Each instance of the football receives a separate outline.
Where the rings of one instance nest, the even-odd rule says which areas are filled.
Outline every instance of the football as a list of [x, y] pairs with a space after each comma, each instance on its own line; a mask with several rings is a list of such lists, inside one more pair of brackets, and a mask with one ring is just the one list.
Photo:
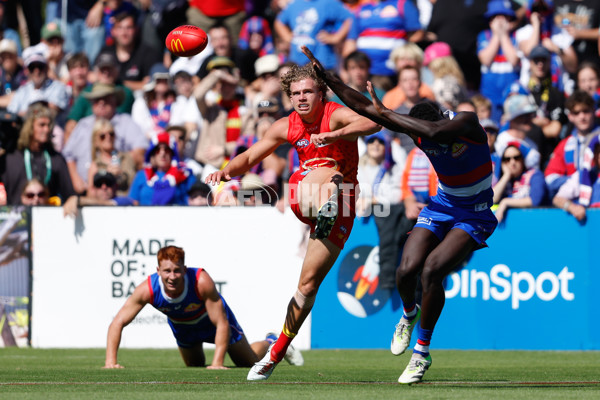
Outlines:
[[167, 35], [165, 43], [168, 50], [174, 55], [182, 57], [190, 57], [199, 53], [205, 49], [208, 43], [208, 36], [202, 29], [192, 25], [183, 25], [174, 29]]

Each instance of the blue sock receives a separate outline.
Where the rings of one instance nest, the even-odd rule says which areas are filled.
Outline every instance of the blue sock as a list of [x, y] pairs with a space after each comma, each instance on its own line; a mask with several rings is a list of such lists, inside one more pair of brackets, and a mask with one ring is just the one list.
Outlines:
[[274, 343], [278, 338], [276, 334], [274, 333], [268, 333], [265, 339], [269, 344], [270, 345]]
[[417, 342], [412, 352], [419, 354], [425, 358], [425, 357], [429, 356], [429, 346], [432, 336], [433, 330], [425, 329], [419, 327], [418, 338]]

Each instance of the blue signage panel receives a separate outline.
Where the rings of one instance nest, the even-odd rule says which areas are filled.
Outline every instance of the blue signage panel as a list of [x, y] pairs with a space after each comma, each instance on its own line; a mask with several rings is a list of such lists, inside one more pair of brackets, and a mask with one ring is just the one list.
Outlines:
[[[446, 282], [446, 303], [433, 335], [432, 346], [439, 349], [492, 349], [565, 350], [600, 349], [600, 299], [591, 286], [600, 281], [600, 263], [596, 255], [600, 247], [600, 210], [589, 210], [586, 224], [579, 224], [573, 217], [558, 209], [510, 210], [507, 217], [488, 241], [489, 248], [474, 252], [463, 268], [450, 275]], [[357, 219], [352, 234], [336, 263], [321, 286], [312, 315], [311, 348], [388, 348], [396, 324], [401, 315], [401, 301], [396, 291], [379, 288], [378, 237], [373, 219]]]

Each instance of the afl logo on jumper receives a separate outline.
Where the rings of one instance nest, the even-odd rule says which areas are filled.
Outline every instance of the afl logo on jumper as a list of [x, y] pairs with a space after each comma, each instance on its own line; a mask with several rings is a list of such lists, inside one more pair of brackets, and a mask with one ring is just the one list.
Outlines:
[[308, 139], [301, 139], [296, 142], [296, 146], [300, 148], [304, 148], [308, 146], [309, 146], [310, 143]]

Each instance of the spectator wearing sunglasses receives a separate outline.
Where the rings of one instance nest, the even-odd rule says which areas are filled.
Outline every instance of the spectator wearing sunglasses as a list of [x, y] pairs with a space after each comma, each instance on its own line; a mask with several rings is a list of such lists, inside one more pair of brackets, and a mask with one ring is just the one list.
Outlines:
[[98, 118], [94, 123], [92, 135], [92, 152], [91, 156], [92, 162], [88, 171], [88, 191], [95, 184], [94, 177], [99, 170], [105, 170], [113, 175], [116, 180], [116, 185], [117, 195], [122, 196], [127, 195], [131, 183], [136, 172], [135, 165], [130, 153], [117, 151], [115, 144], [115, 133], [113, 124], [109, 120], [102, 118]]
[[21, 194], [21, 205], [31, 206], [48, 205], [49, 193], [48, 189], [38, 178], [34, 178], [27, 182]]
[[501, 168], [502, 174], [500, 180], [493, 186], [494, 196], [494, 204], [498, 205], [495, 214], [500, 223], [505, 217], [506, 211], [510, 208], [524, 208], [535, 207], [547, 204], [547, 190], [543, 174], [538, 168], [531, 168], [527, 169], [525, 166], [525, 156], [530, 150], [526, 145], [517, 141], [509, 142], [502, 155], [501, 160]]
[[105, 169], [100, 169], [92, 178], [93, 184], [85, 196], [71, 196], [65, 203], [63, 207], [63, 212], [65, 216], [75, 217], [78, 212], [78, 208], [82, 206], [131, 206], [135, 204], [132, 199], [126, 196], [117, 196], [117, 178]]

